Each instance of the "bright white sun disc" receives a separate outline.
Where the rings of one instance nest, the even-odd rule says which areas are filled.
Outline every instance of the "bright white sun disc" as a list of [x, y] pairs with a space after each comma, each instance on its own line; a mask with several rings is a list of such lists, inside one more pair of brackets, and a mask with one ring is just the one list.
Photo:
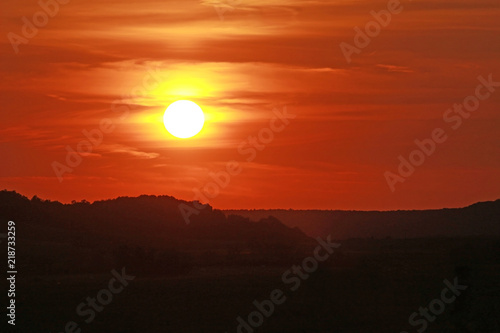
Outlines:
[[169, 105], [164, 114], [163, 121], [164, 119], [164, 125], [168, 132], [174, 136], [180, 138], [189, 138], [199, 133], [203, 127], [205, 119], [204, 114], [200, 107], [196, 103], [186, 100], [179, 100]]

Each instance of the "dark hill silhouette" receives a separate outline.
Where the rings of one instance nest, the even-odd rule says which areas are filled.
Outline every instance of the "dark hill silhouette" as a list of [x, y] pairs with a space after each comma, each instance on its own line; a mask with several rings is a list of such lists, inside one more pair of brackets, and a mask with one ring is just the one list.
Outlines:
[[178, 241], [182, 239], [216, 240], [231, 241], [248, 241], [256, 239], [278, 242], [298, 242], [310, 240], [297, 228], [291, 228], [284, 226], [277, 218], [269, 217], [262, 219], [256, 224], [251, 222], [248, 218], [232, 215], [226, 216], [222, 211], [214, 209], [209, 205], [197, 215], [192, 215], [189, 224], [185, 223], [178, 207], [180, 203], [192, 204], [169, 196], [158, 196], [144, 195], [137, 197], [122, 197], [90, 203], [86, 201], [63, 204], [56, 201], [42, 200], [35, 196], [31, 200], [17, 193], [4, 190], [0, 192], [0, 213], [2, 218], [42, 227], [65, 229], [75, 231], [96, 233], [113, 236], [128, 235], [132, 232], [139, 237], [152, 235], [156, 237], [161, 236], [162, 240]]
[[383, 238], [387, 237], [400, 238], [445, 237], [451, 237], [500, 236], [500, 200], [488, 202], [480, 202], [464, 208], [427, 210], [370, 211], [310, 210], [225, 210], [225, 214], [236, 214], [256, 220], [273, 215], [289, 227], [298, 227], [311, 237], [331, 235], [337, 239], [362, 238]]
[[293, 260], [293, 252], [298, 254], [315, 242], [297, 228], [289, 228], [273, 217], [264, 218], [256, 223], [244, 217], [232, 215], [227, 216], [221, 211], [208, 206], [197, 215], [191, 216], [191, 223], [186, 224], [179, 210], [179, 203], [192, 204], [169, 196], [156, 196], [122, 197], [90, 203], [86, 201], [64, 204], [54, 201], [42, 200], [35, 196], [31, 200], [13, 191], [0, 191], [0, 218], [5, 221], [15, 220], [18, 241], [24, 245], [20, 249], [27, 256], [19, 261], [29, 264], [26, 269], [51, 273], [66, 273], [69, 268], [79, 271], [99, 270], [114, 264], [134, 266], [137, 271], [164, 273], [158, 266], [177, 266], [178, 271], [184, 271], [187, 265], [205, 265], [225, 263], [229, 265], [244, 264], [262, 264]]

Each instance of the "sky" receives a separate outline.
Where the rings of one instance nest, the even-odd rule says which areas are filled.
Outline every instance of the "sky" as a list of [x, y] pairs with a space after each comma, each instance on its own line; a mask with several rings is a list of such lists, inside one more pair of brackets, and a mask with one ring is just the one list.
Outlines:
[[[496, 0], [429, 0], [383, 1], [375, 0], [153, 1], [42, 0], [48, 14], [42, 14], [38, 0], [6, 0], [1, 3], [2, 35], [1, 45], [0, 187], [27, 195], [66, 202], [148, 194], [167, 195], [186, 200], [200, 199], [220, 209], [267, 208], [387, 210], [457, 207], [500, 198], [500, 85], [480, 88], [481, 80], [500, 82], [500, 3]], [[198, 103], [207, 118], [203, 130], [192, 139], [176, 139], [165, 130], [162, 117], [168, 104], [183, 99]], [[458, 113], [449, 109], [466, 101], [479, 101], [472, 112]], [[412, 152], [419, 148], [414, 141], [427, 142], [427, 153]], [[412, 156], [415, 166], [400, 167], [401, 157], [407, 162]], [[94, 133], [94, 143], [85, 144], [85, 133]], [[433, 135], [442, 142], [428, 143]], [[483, 99], [473, 98], [478, 88]], [[226, 173], [232, 165], [239, 172]]]

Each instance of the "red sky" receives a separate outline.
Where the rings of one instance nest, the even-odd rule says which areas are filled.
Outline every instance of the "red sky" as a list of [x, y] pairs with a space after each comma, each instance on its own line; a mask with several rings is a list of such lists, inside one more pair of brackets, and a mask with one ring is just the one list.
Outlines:
[[[401, 1], [402, 9], [348, 64], [339, 46], [342, 41], [353, 45], [354, 29], [374, 19], [369, 12], [387, 9], [387, 1], [358, 0], [326, 1], [281, 0], [221, 2], [233, 6], [220, 19], [211, 1], [121, 1], [73, 0], [63, 5], [38, 33], [15, 51], [8, 38], [10, 31], [22, 37], [23, 15], [31, 19], [40, 9], [37, 0], [8, 0], [2, 2], [1, 80], [0, 149], [0, 188], [64, 202], [146, 194], [169, 195], [192, 201], [194, 188], [201, 188], [210, 182], [210, 173], [224, 170], [229, 160], [237, 160], [244, 170], [208, 202], [217, 208], [417, 209], [463, 206], [478, 201], [500, 198], [499, 124], [500, 88], [489, 96], [455, 131], [442, 118], [447, 109], [475, 92], [479, 75], [500, 82], [500, 3], [496, 0], [431, 1], [427, 0]], [[167, 105], [179, 99], [193, 100], [205, 111], [206, 121], [203, 131], [193, 139], [177, 140], [167, 133], [161, 121]], [[387, 171], [397, 173], [399, 155], [406, 157], [416, 148], [414, 139], [427, 139], [438, 126], [449, 136], [404, 183], [398, 183], [392, 193], [383, 174]], [[53, 169], [53, 162], [65, 163], [67, 145], [74, 149], [85, 137], [81, 131], [99, 128], [100, 120], [110, 118], [115, 126], [88, 155], [59, 181]], [[269, 125], [274, 108], [283, 109], [297, 116], [249, 163], [237, 146]], [[160, 84], [135, 96], [132, 89], [141, 86], [152, 70]], [[124, 98], [131, 112], [121, 120], [112, 109], [113, 101]]]

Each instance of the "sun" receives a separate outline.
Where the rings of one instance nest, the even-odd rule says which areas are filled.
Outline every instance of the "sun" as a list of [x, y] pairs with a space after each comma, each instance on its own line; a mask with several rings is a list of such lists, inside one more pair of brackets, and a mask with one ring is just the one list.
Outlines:
[[183, 139], [193, 137], [201, 131], [204, 125], [205, 117], [201, 108], [194, 102], [186, 100], [178, 100], [169, 105], [165, 111], [163, 119], [165, 127], [169, 133], [178, 138], [182, 138]]

